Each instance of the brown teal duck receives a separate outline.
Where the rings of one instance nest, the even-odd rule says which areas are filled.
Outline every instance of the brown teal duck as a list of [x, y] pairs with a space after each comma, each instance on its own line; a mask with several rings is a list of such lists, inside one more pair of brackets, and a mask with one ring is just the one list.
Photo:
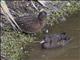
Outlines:
[[43, 10], [41, 11], [40, 12], [37, 16], [33, 15], [29, 16], [30, 15], [26, 16], [28, 15], [22, 17], [18, 17], [16, 20], [17, 24], [19, 25], [23, 32], [29, 33], [33, 33], [40, 32], [42, 29], [46, 24], [47, 13]]
[[69, 41], [71, 41], [70, 37], [65, 33], [59, 33], [57, 34], [45, 35], [41, 42], [40, 43], [42, 48], [47, 48], [45, 49], [52, 48], [56, 48], [65, 46], [68, 42], [69, 44]]

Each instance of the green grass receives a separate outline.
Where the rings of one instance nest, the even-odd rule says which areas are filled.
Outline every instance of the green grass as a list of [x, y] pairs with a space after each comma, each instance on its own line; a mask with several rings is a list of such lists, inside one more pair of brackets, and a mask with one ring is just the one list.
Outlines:
[[[27, 35], [23, 33], [12, 31], [14, 30], [10, 30], [8, 29], [10, 28], [6, 28], [9, 30], [3, 30], [2, 33], [3, 31], [3, 35], [1, 37], [2, 41], [1, 42], [1, 53], [3, 53], [11, 60], [23, 60], [21, 58], [25, 55], [25, 51], [24, 50], [26, 45], [26, 47], [29, 46], [33, 41], [35, 39], [28, 34]], [[29, 48], [25, 50], [27, 51], [26, 58], [28, 56]]]

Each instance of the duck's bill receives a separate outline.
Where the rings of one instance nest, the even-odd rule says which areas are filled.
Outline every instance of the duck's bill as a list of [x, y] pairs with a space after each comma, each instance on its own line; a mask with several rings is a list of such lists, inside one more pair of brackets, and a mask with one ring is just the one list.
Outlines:
[[43, 39], [40, 43], [41, 44], [45, 42]]

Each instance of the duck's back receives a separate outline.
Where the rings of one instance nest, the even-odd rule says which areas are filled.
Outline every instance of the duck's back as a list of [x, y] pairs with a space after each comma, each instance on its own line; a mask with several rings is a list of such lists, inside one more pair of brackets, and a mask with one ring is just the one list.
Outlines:
[[[46, 35], [44, 40], [47, 42], [46, 46], [48, 43], [49, 47], [49, 48], [53, 48], [63, 46], [67, 44], [70, 40], [70, 39], [65, 40], [65, 38], [70, 38], [66, 35], [58, 34], [52, 34], [50, 35]], [[48, 47], [47, 46], [47, 48], [48, 48]]]
[[23, 31], [27, 33], [31, 33], [39, 31], [38, 28], [39, 30], [40, 26], [37, 16], [34, 16], [30, 15], [28, 16], [18, 17], [16, 20], [17, 24], [19, 25], [22, 30]]

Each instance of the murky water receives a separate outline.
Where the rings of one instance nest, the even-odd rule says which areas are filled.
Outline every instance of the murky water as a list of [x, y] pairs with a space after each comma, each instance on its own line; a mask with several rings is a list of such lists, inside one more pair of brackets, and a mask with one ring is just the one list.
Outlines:
[[66, 32], [71, 36], [72, 40], [69, 44], [62, 48], [50, 49], [45, 50], [47, 49], [41, 49], [39, 45], [39, 43], [33, 44], [32, 46], [32, 50], [30, 54], [29, 59], [26, 60], [80, 60], [80, 14], [79, 13], [77, 14], [75, 16], [75, 14], [68, 18], [67, 21], [64, 22], [60, 24], [56, 24], [55, 27], [54, 25], [52, 29], [51, 27], [49, 31], [52, 31], [52, 33], [65, 32]]

